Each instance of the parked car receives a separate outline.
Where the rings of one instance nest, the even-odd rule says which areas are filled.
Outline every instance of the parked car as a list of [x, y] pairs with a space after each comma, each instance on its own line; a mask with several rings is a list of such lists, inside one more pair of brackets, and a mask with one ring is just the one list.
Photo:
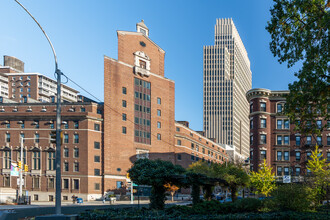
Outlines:
[[[232, 202], [232, 198], [230, 197], [228, 197], [222, 200], [219, 200], [220, 203], [223, 203]], [[240, 196], [238, 196], [237, 199], [238, 200], [242, 199], [242, 197]]]

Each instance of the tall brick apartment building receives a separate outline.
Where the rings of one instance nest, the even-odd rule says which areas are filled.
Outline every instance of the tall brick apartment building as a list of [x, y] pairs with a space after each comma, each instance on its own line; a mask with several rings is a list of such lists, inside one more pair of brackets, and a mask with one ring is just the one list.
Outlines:
[[330, 121], [326, 121], [322, 119], [317, 120], [317, 125], [321, 127], [327, 124], [328, 128], [324, 130], [320, 136], [314, 137], [311, 135], [301, 135], [294, 130], [295, 125], [289, 121], [289, 118], [283, 114], [284, 106], [286, 101], [283, 95], [288, 93], [288, 91], [273, 91], [266, 89], [252, 89], [247, 92], [246, 96], [250, 104], [250, 143], [251, 149], [250, 154], [252, 170], [256, 170], [264, 158], [273, 168], [273, 170], [280, 181], [283, 175], [289, 175], [294, 176], [293, 181], [300, 181], [304, 175], [308, 174], [306, 167], [307, 162], [313, 148], [317, 142], [325, 158], [330, 162]]
[[[177, 132], [175, 124], [175, 86], [174, 82], [164, 76], [164, 65], [165, 51], [161, 48], [149, 38], [149, 30], [143, 21], [136, 25], [137, 32], [123, 31], [117, 31], [118, 41], [118, 60], [105, 56], [104, 59], [104, 116], [104, 149], [105, 153], [104, 162], [104, 170], [105, 186], [110, 189], [115, 188], [126, 181], [126, 173], [136, 158], [148, 156], [151, 160], [159, 158], [187, 166], [186, 162], [182, 162], [183, 156], [176, 155], [177, 149], [182, 147], [176, 141], [181, 131]], [[189, 163], [193, 162], [192, 155], [198, 152], [192, 153], [189, 143], [188, 159]], [[210, 152], [210, 157], [207, 156], [206, 160], [215, 160], [215, 156], [219, 153], [214, 153], [212, 158]], [[219, 150], [223, 153], [223, 149]]]

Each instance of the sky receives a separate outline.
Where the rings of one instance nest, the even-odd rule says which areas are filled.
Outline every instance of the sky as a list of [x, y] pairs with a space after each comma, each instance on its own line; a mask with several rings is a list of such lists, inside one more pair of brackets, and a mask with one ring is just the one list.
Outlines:
[[[117, 30], [136, 31], [136, 24], [143, 19], [150, 32], [149, 37], [162, 48], [166, 51], [165, 60], [165, 76], [175, 81], [175, 120], [185, 120], [190, 122], [190, 127], [195, 130], [203, 130], [203, 45], [214, 45], [214, 27], [217, 18], [232, 18], [248, 53], [251, 64], [252, 78], [252, 88], [266, 88], [272, 90], [288, 90], [288, 84], [295, 80], [294, 74], [295, 68], [288, 69], [285, 63], [280, 65], [269, 49], [270, 36], [265, 27], [270, 19], [270, 9], [273, 3], [271, 0], [170, 0], [163, 1], [155, 0], [54, 0], [19, 0], [38, 21], [51, 39], [57, 55], [59, 67], [63, 73], [67, 75], [85, 89], [103, 101], [104, 55], [117, 59]], [[0, 0], [0, 64], [3, 64], [3, 55], [13, 56], [25, 62], [25, 72], [38, 72], [52, 78], [54, 74], [54, 58], [50, 47], [46, 39], [36, 24], [22, 8], [13, 0]], [[68, 81], [67, 85], [81, 91], [81, 95], [91, 96]]]

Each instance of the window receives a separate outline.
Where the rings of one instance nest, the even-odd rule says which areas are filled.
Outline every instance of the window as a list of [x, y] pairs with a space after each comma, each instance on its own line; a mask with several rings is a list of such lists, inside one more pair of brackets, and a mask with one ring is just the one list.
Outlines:
[[39, 134], [35, 134], [35, 143], [39, 143], [40, 138], [39, 140]]
[[69, 135], [68, 134], [64, 134], [64, 138], [63, 142], [65, 143], [69, 143]]
[[306, 139], [306, 143], [307, 145], [311, 145], [312, 138], [310, 137], [312, 136], [307, 136]]
[[40, 188], [40, 183], [39, 185], [40, 181], [40, 178], [36, 176], [33, 176], [32, 185], [33, 183], [33, 188]]
[[49, 201], [53, 202], [54, 200], [54, 196], [53, 195], [49, 195], [48, 197], [48, 201]]
[[278, 151], [277, 154], [277, 160], [280, 161], [282, 160], [282, 151]]
[[21, 132], [20, 137], [23, 141], [24, 144], [25, 142], [25, 135], [26, 134], [22, 133]]
[[69, 170], [69, 163], [68, 162], [64, 162], [64, 164], [63, 168], [65, 172], [68, 172]]
[[290, 121], [288, 120], [284, 120], [284, 129], [289, 129]]
[[253, 111], [253, 104], [251, 104], [250, 107], [250, 113], [254, 112]]
[[100, 149], [100, 142], [94, 142], [94, 149]]
[[160, 106], [161, 102], [161, 98], [158, 97], [157, 100], [157, 104], [159, 104]]
[[122, 87], [122, 92], [123, 94], [127, 94], [127, 88], [126, 87]]
[[159, 133], [157, 133], [157, 140], [161, 140], [161, 134]]
[[266, 111], [266, 103], [264, 102], [260, 102], [260, 111]]
[[283, 109], [283, 108], [282, 104], [277, 104], [277, 113], [281, 113]]
[[100, 169], [94, 169], [94, 175], [96, 176], [100, 176]]
[[301, 152], [300, 151], [296, 151], [295, 154], [296, 157], [296, 161], [300, 161], [301, 157]]
[[86, 109], [83, 107], [81, 107], [80, 110], [82, 112], [86, 112]]
[[[94, 126], [94, 130], [96, 131], [100, 131], [100, 124], [95, 123]], [[126, 119], [126, 113], [125, 115], [125, 121]], [[124, 120], [124, 119], [123, 118], [123, 120]]]
[[282, 129], [282, 122], [284, 121], [280, 120], [277, 120], [277, 129]]
[[21, 124], [21, 129], [24, 129], [25, 127], [25, 122], [23, 120]]
[[32, 152], [32, 169], [36, 170], [40, 170], [40, 151], [36, 151]]
[[11, 152], [10, 150], [6, 150], [4, 151], [3, 152], [3, 158], [4, 156], [3, 161], [4, 161], [3, 168], [6, 169], [11, 169]]
[[316, 139], [318, 145], [321, 146], [322, 144], [322, 137], [320, 136], [319, 135]]
[[195, 149], [194, 144], [195, 143], [191, 143], [191, 149], [194, 150]]
[[195, 160], [195, 156], [192, 154], [191, 156], [191, 160], [194, 161]]
[[124, 113], [122, 113], [122, 120], [125, 121], [127, 120], [127, 115]]
[[279, 166], [277, 168], [277, 176], [282, 176], [282, 168], [283, 167]]
[[5, 124], [5, 127], [9, 129], [10, 127], [10, 121], [7, 121], [9, 122]]
[[295, 138], [296, 140], [296, 146], [300, 146], [301, 142], [301, 137], [300, 136], [296, 136]]
[[121, 181], [116, 181], [116, 188], [119, 189], [123, 187], [123, 182]]
[[47, 181], [47, 186], [49, 189], [53, 189], [55, 185], [55, 181], [54, 180], [56, 179], [52, 178], [48, 178]]
[[100, 190], [100, 183], [95, 183], [94, 186], [94, 190]]
[[330, 136], [327, 136], [327, 144], [329, 147], [330, 143]]
[[122, 100], [122, 107], [126, 107], [125, 108], [127, 107], [127, 103], [126, 100]]
[[285, 161], [289, 161], [289, 152], [288, 151], [284, 151], [284, 159]]
[[63, 189], [69, 189], [69, 179], [63, 179]]
[[260, 153], [260, 159], [262, 160], [266, 159], [266, 151], [265, 150], [261, 150]]
[[27, 92], [30, 93], [31, 91], [31, 89], [29, 88], [27, 88]]
[[181, 146], [179, 145], [181, 145], [181, 140], [177, 140], [177, 145]]
[[309, 150], [306, 154], [307, 156], [307, 160], [310, 160], [311, 158], [311, 154], [312, 154]]
[[73, 151], [73, 156], [74, 158], [78, 158], [79, 156], [79, 148], [74, 148]]
[[127, 133], [127, 131], [126, 127], [123, 126], [122, 129], [122, 133], [125, 134]]
[[253, 145], [253, 135], [251, 135], [250, 138], [250, 145]]
[[287, 176], [289, 175], [289, 167], [284, 167], [284, 175]]
[[161, 128], [161, 122], [157, 122], [157, 128]]
[[157, 112], [157, 116], [161, 116], [161, 110], [158, 109]]
[[11, 138], [10, 140], [10, 133], [6, 133], [6, 142], [10, 142]]
[[79, 172], [79, 162], [74, 162], [74, 170], [72, 171], [76, 172]]
[[277, 145], [282, 145], [282, 136], [277, 136]]
[[181, 158], [181, 154], [178, 154], [177, 157], [178, 161], [179, 160], [183, 159]]
[[284, 137], [284, 145], [289, 145], [289, 137], [290, 136], [286, 135]]
[[261, 134], [260, 137], [260, 144], [266, 144], [266, 135], [265, 134]]
[[260, 127], [262, 128], [266, 128], [266, 119], [261, 119], [261, 122]]
[[74, 129], [79, 129], [79, 122], [78, 121], [74, 121]]
[[65, 158], [69, 157], [69, 149], [68, 148], [64, 148], [63, 151], [63, 157], [67, 157]]
[[[17, 161], [20, 161], [21, 159], [21, 155], [20, 148], [17, 152]], [[26, 151], [23, 150], [23, 164], [26, 164]]]
[[176, 127], [176, 131], [179, 132], [180, 132], [180, 128], [178, 127]]
[[327, 162], [330, 162], [330, 152], [327, 152]]
[[33, 199], [34, 197], [34, 201], [38, 201], [38, 195], [36, 194], [34, 194]]
[[253, 120], [250, 120], [250, 129], [253, 129]]
[[318, 130], [319, 129], [323, 128], [322, 127], [322, 121], [321, 120], [317, 120], [316, 122]]
[[296, 167], [295, 170], [296, 177], [297, 176], [299, 176], [301, 171], [300, 167]]
[[48, 162], [47, 166], [48, 170], [55, 170], [55, 151], [51, 151], [53, 152], [47, 152], [47, 158]]
[[74, 142], [75, 144], [79, 143], [79, 134], [74, 134]]
[[50, 129], [54, 129], [54, 123], [51, 123], [50, 125]]
[[95, 162], [99, 163], [100, 161], [100, 156], [95, 155], [94, 158], [94, 162]]

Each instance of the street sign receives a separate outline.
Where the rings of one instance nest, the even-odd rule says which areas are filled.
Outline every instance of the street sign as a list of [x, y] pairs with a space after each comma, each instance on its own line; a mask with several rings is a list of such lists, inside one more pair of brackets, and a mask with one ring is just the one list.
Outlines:
[[[17, 178], [17, 185], [20, 185], [20, 180], [21, 179]], [[22, 181], [22, 185], [24, 185], [24, 178]]]
[[291, 176], [283, 176], [283, 183], [291, 183]]

